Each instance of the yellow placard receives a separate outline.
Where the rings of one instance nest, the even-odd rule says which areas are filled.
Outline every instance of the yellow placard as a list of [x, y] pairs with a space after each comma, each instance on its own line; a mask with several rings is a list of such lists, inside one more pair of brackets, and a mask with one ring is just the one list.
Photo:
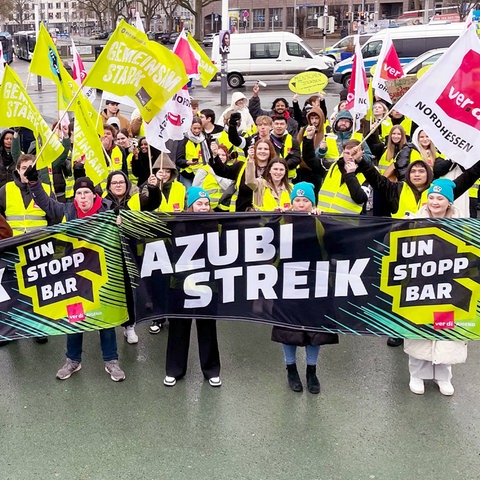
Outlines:
[[328, 83], [328, 77], [321, 72], [313, 71], [306, 71], [308, 72], [303, 72], [296, 75], [289, 81], [289, 89], [293, 92], [299, 94], [306, 94], [323, 93], [324, 89]]
[[430, 65], [426, 65], [419, 70], [416, 75], [418, 80], [419, 79], [430, 69], [430, 67], [434, 64], [428, 64]]

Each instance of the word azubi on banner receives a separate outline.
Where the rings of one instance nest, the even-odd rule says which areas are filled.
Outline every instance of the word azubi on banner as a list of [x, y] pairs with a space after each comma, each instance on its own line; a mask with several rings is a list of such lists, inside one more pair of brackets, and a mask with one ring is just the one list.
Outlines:
[[[137, 320], [174, 316], [198, 318], [240, 319], [331, 332], [398, 336], [406, 338], [480, 338], [480, 320], [476, 312], [480, 293], [480, 251], [476, 243], [480, 233], [475, 222], [468, 219], [437, 221], [419, 219], [414, 221], [362, 216], [283, 214], [189, 215], [160, 216], [143, 211], [142, 218], [129, 211], [122, 214], [123, 241], [129, 274], [135, 290]], [[135, 232], [147, 232], [146, 238]]]

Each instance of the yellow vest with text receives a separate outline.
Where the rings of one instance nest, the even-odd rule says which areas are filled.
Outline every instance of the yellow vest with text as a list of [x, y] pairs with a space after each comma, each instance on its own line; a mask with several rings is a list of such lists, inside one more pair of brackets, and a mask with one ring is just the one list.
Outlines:
[[[337, 164], [334, 164], [327, 173], [318, 196], [318, 207], [324, 212], [346, 214], [357, 214], [361, 213], [364, 204], [358, 204], [352, 199], [349, 191], [346, 182], [342, 182], [342, 174]], [[365, 182], [365, 178], [362, 173], [355, 175], [361, 186]]]
[[[20, 188], [12, 181], [5, 184], [6, 205], [5, 218], [12, 229], [14, 236], [24, 234], [38, 228], [45, 227], [48, 225], [45, 212], [35, 204], [33, 198], [30, 202], [27, 208], [25, 208], [23, 199]], [[42, 184], [47, 195], [50, 195], [50, 188]]]

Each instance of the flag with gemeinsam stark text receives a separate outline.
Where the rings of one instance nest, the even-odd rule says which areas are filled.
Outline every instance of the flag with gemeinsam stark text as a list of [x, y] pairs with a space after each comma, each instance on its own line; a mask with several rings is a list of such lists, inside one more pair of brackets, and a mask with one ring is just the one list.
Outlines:
[[169, 50], [154, 41], [149, 41], [148, 36], [122, 19], [89, 72], [84, 84], [110, 92], [117, 95], [125, 95], [131, 98], [139, 109], [141, 116], [145, 121], [149, 121], [157, 115], [168, 100], [189, 81], [181, 59]]
[[397, 103], [394, 108], [421, 126], [440, 151], [449, 158], [467, 168], [480, 161], [480, 41], [474, 28], [468, 28], [442, 56], [413, 86]]

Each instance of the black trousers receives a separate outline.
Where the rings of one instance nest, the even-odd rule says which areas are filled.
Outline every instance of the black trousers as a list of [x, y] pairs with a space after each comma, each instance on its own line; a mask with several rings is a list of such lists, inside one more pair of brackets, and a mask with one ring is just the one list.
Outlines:
[[[190, 338], [192, 319], [176, 319], [170, 318], [169, 323], [166, 364], [166, 375], [179, 379], [186, 375]], [[219, 376], [220, 372], [220, 359], [217, 340], [216, 321], [211, 319], [197, 319], [196, 323], [200, 362], [202, 371], [205, 378], [210, 378]]]

